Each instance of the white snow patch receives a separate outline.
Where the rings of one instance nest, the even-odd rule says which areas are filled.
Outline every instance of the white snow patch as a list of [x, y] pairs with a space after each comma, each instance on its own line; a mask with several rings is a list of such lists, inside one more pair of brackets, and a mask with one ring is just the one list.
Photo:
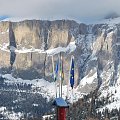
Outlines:
[[0, 107], [0, 114], [1, 114], [5, 117], [3, 119], [16, 120], [20, 120], [20, 118], [24, 115], [20, 112], [16, 113], [12, 111], [8, 111], [6, 107]]
[[76, 48], [75, 42], [70, 42], [70, 44], [66, 47], [59, 47], [52, 49], [50, 49], [46, 51], [48, 55], [53, 55], [57, 54], [61, 52], [65, 52], [70, 51], [68, 52], [73, 52]]
[[49, 49], [45, 51], [40, 49], [36, 49], [34, 48], [28, 49], [23, 47], [23, 48], [18, 50], [18, 49], [12, 46], [10, 46], [10, 50], [8, 49], [9, 43], [3, 43], [3, 45], [0, 45], [0, 49], [7, 52], [9, 52], [11, 51], [9, 50], [14, 51], [17, 53], [30, 53], [28, 52], [32, 53], [30, 52], [43, 53], [47, 53], [49, 55], [53, 55], [57, 54], [61, 52], [73, 52], [76, 48], [75, 42], [70, 42], [70, 44], [66, 47], [58, 47], [53, 49]]
[[97, 71], [93, 76], [89, 77], [88, 76], [88, 75], [83, 78], [80, 82], [80, 86], [85, 86], [87, 84], [92, 84], [93, 82], [97, 77]]
[[36, 107], [39, 105], [37, 104], [31, 104]]

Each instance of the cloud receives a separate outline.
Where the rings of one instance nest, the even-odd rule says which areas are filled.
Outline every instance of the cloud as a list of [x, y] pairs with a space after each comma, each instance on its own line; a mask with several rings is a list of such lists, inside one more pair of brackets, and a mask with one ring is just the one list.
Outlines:
[[118, 0], [0, 0], [0, 15], [2, 16], [4, 15], [16, 17], [30, 17], [44, 19], [72, 19], [80, 21], [89, 21], [99, 19], [111, 12], [115, 12], [119, 14], [120, 10], [119, 4], [120, 6], [120, 1]]

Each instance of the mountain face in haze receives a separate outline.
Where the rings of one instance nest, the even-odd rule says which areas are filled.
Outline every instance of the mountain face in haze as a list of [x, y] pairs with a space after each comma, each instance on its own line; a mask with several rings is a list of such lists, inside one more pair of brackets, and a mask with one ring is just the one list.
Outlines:
[[59, 52], [62, 52], [64, 63], [65, 81], [69, 80], [69, 71], [70, 67], [71, 55], [75, 56], [75, 80], [76, 85], [80, 83], [79, 90], [83, 89], [81, 90], [84, 92], [88, 92], [93, 89], [99, 84], [103, 83], [107, 85], [112, 85], [118, 82], [119, 72], [120, 67], [119, 66], [120, 57], [119, 53], [120, 47], [120, 24], [99, 23], [92, 25], [88, 25], [81, 23], [79, 24], [74, 21], [66, 20], [47, 21], [33, 20], [27, 20], [19, 22], [0, 22], [0, 57], [0, 63], [3, 74], [10, 73], [10, 50], [16, 52], [16, 57], [13, 66], [12, 74], [16, 77], [20, 77], [26, 79], [40, 78], [44, 78], [48, 80], [52, 80], [52, 57], [53, 55], [55, 64], [58, 59]]
[[120, 17], [120, 14], [119, 16], [116, 12], [112, 12], [108, 14], [105, 16], [105, 19], [112, 19]]

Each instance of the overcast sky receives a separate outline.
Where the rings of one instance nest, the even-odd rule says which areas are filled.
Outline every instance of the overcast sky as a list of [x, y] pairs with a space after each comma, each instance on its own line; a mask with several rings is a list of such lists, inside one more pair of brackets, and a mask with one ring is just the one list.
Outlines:
[[120, 12], [120, 0], [0, 0], [0, 16], [4, 16], [21, 17], [30, 17], [44, 19], [52, 20], [55, 19], [73, 19], [73, 20], [85, 22], [94, 21], [102, 18], [107, 14], [111, 12], [115, 12], [119, 14]]

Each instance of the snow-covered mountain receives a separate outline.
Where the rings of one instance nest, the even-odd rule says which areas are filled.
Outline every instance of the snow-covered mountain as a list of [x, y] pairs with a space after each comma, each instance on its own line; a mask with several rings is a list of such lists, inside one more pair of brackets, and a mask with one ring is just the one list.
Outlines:
[[[114, 97], [116, 101], [108, 105], [104, 106], [99, 110], [101, 110], [105, 107], [111, 108], [109, 107], [115, 107], [114, 104], [119, 105], [119, 101], [120, 97], [118, 92], [114, 92], [114, 90], [119, 91], [119, 85], [120, 81], [119, 76], [120, 72], [120, 67], [119, 63], [120, 59], [120, 18], [119, 18], [101, 20], [95, 23], [91, 24], [76, 23], [75, 21], [66, 20], [46, 21], [34, 20], [16, 21], [12, 22], [8, 21], [4, 21], [0, 22], [0, 56], [1, 54], [0, 61], [2, 74], [4, 74], [5, 80], [4, 82], [8, 85], [18, 84], [29, 84], [31, 87], [30, 93], [32, 94], [36, 93], [40, 94], [43, 98], [47, 98], [48, 101], [55, 96], [55, 91], [53, 79], [52, 75], [52, 57], [53, 55], [55, 64], [59, 57], [58, 56], [61, 51], [64, 59], [64, 68], [65, 76], [63, 93], [64, 99], [66, 96], [67, 87], [66, 84], [69, 79], [69, 75], [71, 55], [74, 55], [75, 59], [75, 79], [74, 98], [74, 102], [84, 95], [89, 93], [97, 88], [99, 88], [100, 95], [99, 98], [105, 97], [112, 92]], [[14, 62], [13, 67], [12, 76], [8, 75], [10, 72], [9, 66], [10, 68], [10, 50], [16, 54], [16, 58]], [[69, 89], [69, 95], [71, 92]], [[68, 99], [70, 100], [71, 95]]]

